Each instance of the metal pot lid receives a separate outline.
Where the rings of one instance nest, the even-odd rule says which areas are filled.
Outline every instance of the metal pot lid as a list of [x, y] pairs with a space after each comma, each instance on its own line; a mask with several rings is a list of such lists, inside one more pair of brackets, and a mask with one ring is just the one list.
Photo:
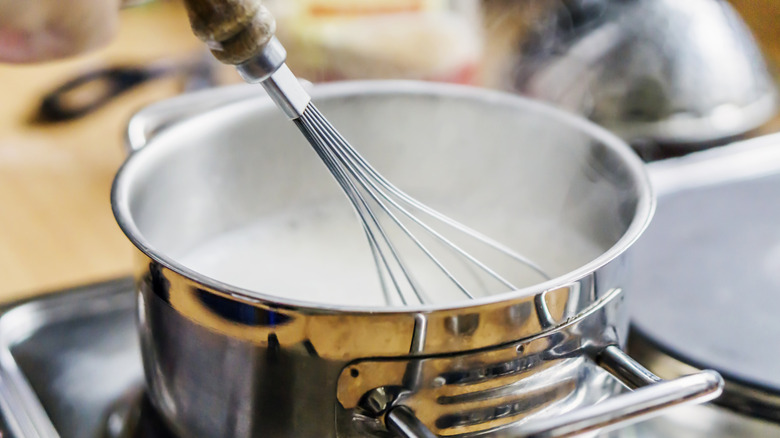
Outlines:
[[572, 0], [560, 2], [547, 2], [545, 7], [527, 8], [536, 14], [529, 18], [529, 29], [517, 56], [514, 88], [522, 93], [542, 99], [585, 116], [616, 133], [631, 143], [661, 143], [673, 148], [702, 146], [741, 134], [761, 125], [777, 113], [776, 92], [772, 77], [749, 29], [728, 2], [705, 0], [640, 0], [619, 2], [599, 0]]
[[667, 356], [667, 360], [652, 360], [656, 366], [672, 367], [682, 374], [692, 367], [715, 369], [727, 379], [725, 404], [734, 403], [739, 410], [754, 412], [772, 404], [775, 418], [780, 419], [780, 376], [777, 366], [780, 361], [780, 320], [777, 316], [780, 306], [780, 135], [774, 135], [650, 165], [652, 179], [659, 195], [657, 212], [653, 222], [635, 248], [629, 306], [635, 334], [643, 349], [651, 348]]

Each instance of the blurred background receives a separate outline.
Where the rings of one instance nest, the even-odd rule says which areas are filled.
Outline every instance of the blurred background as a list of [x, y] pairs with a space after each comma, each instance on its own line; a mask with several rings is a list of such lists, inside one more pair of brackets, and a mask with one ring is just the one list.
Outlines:
[[[539, 98], [590, 118], [626, 138], [647, 161], [779, 130], [772, 66], [780, 60], [780, 3], [775, 0], [688, 0], [684, 2], [627, 0], [386, 0], [275, 0], [267, 2], [278, 18], [278, 35], [289, 52], [288, 64], [300, 76], [313, 81], [390, 78], [453, 82], [506, 90]], [[124, 157], [123, 140], [125, 123], [136, 110], [154, 101], [201, 88], [241, 82], [232, 68], [217, 64], [190, 31], [184, 8], [177, 1], [153, 1], [125, 4], [119, 15], [119, 33], [103, 48], [64, 60], [32, 64], [0, 64], [0, 301], [5, 302], [56, 289], [127, 275], [131, 269], [132, 247], [116, 226], [109, 203], [110, 184]]]

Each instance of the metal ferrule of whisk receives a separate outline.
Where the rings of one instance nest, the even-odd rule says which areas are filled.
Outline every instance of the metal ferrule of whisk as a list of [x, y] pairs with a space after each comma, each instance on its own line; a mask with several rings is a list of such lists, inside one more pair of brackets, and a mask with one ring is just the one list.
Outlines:
[[269, 95], [279, 108], [291, 119], [296, 119], [302, 116], [309, 104], [311, 99], [298, 80], [286, 64], [286, 51], [276, 37], [272, 37], [259, 53], [247, 61], [236, 66], [237, 71], [247, 83], [261, 83]]
[[222, 63], [234, 65], [244, 80], [250, 83], [261, 83], [273, 100], [291, 120], [302, 116], [310, 101], [309, 96], [289, 69], [285, 64], [287, 52], [275, 36], [276, 22], [269, 10], [262, 4], [262, 0], [184, 0], [193, 33], [209, 47], [213, 55]]

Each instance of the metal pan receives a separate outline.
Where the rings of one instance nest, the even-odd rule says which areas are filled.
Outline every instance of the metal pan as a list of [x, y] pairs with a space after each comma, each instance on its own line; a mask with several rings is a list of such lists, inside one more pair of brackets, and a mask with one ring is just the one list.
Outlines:
[[[230, 279], [201, 272], [182, 261], [192, 248], [224, 232], [232, 232], [282, 210], [297, 218], [296, 208], [343, 197], [293, 127], [251, 86], [218, 90], [175, 99], [142, 112], [129, 123], [130, 156], [116, 178], [111, 201], [119, 224], [138, 249], [138, 301], [142, 351], [151, 400], [174, 429], [184, 436], [345, 437], [388, 434], [388, 429], [406, 436], [485, 434], [496, 436], [563, 436], [631, 420], [681, 402], [709, 400], [720, 392], [721, 378], [711, 371], [663, 383], [620, 351], [628, 327], [623, 302], [626, 252], [648, 224], [654, 202], [643, 165], [623, 142], [593, 124], [527, 99], [473, 88], [409, 82], [360, 82], [318, 86], [311, 92], [318, 106], [383, 174], [410, 193], [476, 229], [490, 229], [494, 239], [522, 247], [523, 252], [554, 273], [554, 279], [500, 295], [406, 307], [378, 307], [359, 302], [369, 290], [322, 282], [324, 299], [301, 298], [261, 286], [277, 271], [286, 272], [290, 283], [299, 284], [326, 256], [329, 262], [343, 256], [342, 245], [331, 245], [334, 251], [293, 267], [269, 257], [259, 287], [243, 287]], [[610, 393], [604, 391], [602, 367], [632, 387], [650, 386], [589, 407]], [[338, 271], [357, 277], [359, 260], [350, 259]], [[220, 263], [230, 264], [231, 249], [220, 254]], [[592, 245], [586, 250], [576, 244], [583, 239]]]
[[780, 226], [780, 135], [775, 134], [680, 158], [655, 163], [650, 166], [653, 183], [659, 194], [658, 212], [646, 235], [637, 243], [634, 260], [636, 268], [632, 284], [631, 309], [633, 332], [631, 349], [648, 367], [667, 378], [704, 368], [716, 369], [726, 378], [725, 392], [717, 403], [738, 412], [780, 424], [780, 377], [777, 372], [780, 353], [775, 346], [780, 333], [776, 310], [780, 304]]

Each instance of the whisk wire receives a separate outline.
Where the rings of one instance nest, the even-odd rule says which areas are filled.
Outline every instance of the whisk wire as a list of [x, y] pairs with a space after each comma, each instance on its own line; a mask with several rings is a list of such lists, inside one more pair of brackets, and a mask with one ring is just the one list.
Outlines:
[[[360, 195], [354, 186], [345, 175], [343, 170], [335, 162], [335, 158], [328, 152], [327, 148], [322, 147], [322, 141], [316, 131], [309, 130], [302, 126], [299, 126], [300, 129], [333, 176], [342, 188], [345, 194], [356, 209], [356, 213], [361, 222], [364, 231], [368, 240], [386, 303], [391, 304], [392, 302], [386, 282], [385, 276], [382, 270], [382, 265], [390, 274], [390, 278], [397, 291], [400, 291], [399, 285], [389, 269], [389, 266], [383, 252], [379, 249], [377, 241], [373, 234], [372, 230], [364, 217], [362, 212], [364, 208], [370, 211], [367, 207], [364, 199]], [[402, 304], [407, 305], [406, 300], [403, 294], [399, 293]], [[295, 119], [296, 124], [303, 122], [299, 119]]]
[[[396, 187], [375, 170], [324, 117], [313, 104], [309, 103], [302, 115], [294, 120], [343, 190], [352, 204], [364, 230], [377, 270], [381, 287], [387, 304], [392, 303], [388, 280], [395, 289], [402, 303], [407, 305], [406, 288], [401, 288], [401, 283], [407, 284], [420, 304], [430, 301], [406, 264], [375, 211], [369, 204], [374, 203], [379, 211], [383, 212], [444, 275], [461, 293], [470, 298], [475, 297], [468, 289], [445, 265], [421, 239], [414, 235], [407, 225], [400, 219], [399, 214], [434, 237], [441, 244], [450, 249], [465, 262], [470, 263], [510, 290], [519, 289], [508, 280], [411, 212], [410, 208], [422, 213], [523, 264], [546, 280], [551, 278], [543, 269], [528, 258], [472, 229], [434, 210], [418, 201]], [[478, 284], [483, 284], [479, 276], [474, 276]], [[466, 263], [465, 268], [471, 271]]]
[[[311, 117], [316, 121], [319, 128], [323, 129], [333, 144], [341, 153], [341, 162], [350, 167], [351, 172], [359, 178], [364, 188], [368, 190], [367, 183], [388, 202], [415, 223], [436, 237], [443, 243], [476, 265], [505, 286], [511, 289], [518, 289], [514, 285], [492, 269], [458, 246], [410, 212], [391, 197], [386, 194], [384, 190], [391, 192], [403, 201], [426, 214], [458, 230], [471, 235], [476, 239], [522, 262], [547, 279], [550, 279], [541, 269], [529, 259], [452, 219], [426, 206], [394, 186], [377, 172], [332, 126], [312, 104], [307, 112], [311, 111]], [[400, 222], [388, 209], [388, 212], [394, 220], [405, 232], [426, 254], [432, 258], [439, 268], [448, 273], [448, 277], [459, 286], [466, 295], [473, 297], [454, 277]]]
[[[397, 250], [363, 195], [359, 191], [352, 180], [348, 177], [345, 170], [338, 162], [338, 156], [334, 154], [334, 149], [331, 144], [327, 143], [323, 135], [326, 131], [323, 127], [312, 123], [306, 116], [300, 118], [302, 129], [317, 153], [325, 163], [350, 200], [357, 211], [357, 215], [361, 222], [376, 262], [378, 255], [383, 264], [377, 266], [382, 287], [386, 290], [385, 277], [380, 266], [384, 266], [385, 272], [394, 285], [403, 304], [407, 303], [403, 290], [380, 246], [380, 241], [376, 236], [370, 224], [373, 223], [392, 256], [419, 302], [423, 303], [429, 300], [424, 294], [408, 268], [399, 255]], [[386, 302], [390, 303], [389, 293], [385, 293]], [[365, 217], [371, 218], [370, 223]]]
[[[295, 123], [328, 168], [352, 204], [365, 233], [379, 276], [380, 283], [387, 302], [392, 303], [390, 284], [396, 289], [397, 295], [404, 304], [412, 297], [402, 285], [409, 285], [416, 298], [422, 303], [430, 301], [409, 268], [413, 266], [426, 285], [442, 285], [428, 274], [443, 273], [445, 282], [454, 284], [459, 291], [470, 298], [475, 297], [443, 262], [469, 275], [468, 284], [481, 291], [481, 295], [495, 292], [487, 287], [496, 281], [509, 290], [518, 288], [458, 245], [469, 243], [468, 248], [477, 243], [502, 255], [512, 258], [547, 280], [549, 276], [531, 260], [422, 204], [390, 183], [365, 161], [312, 104], [309, 94], [284, 62], [286, 54], [278, 40], [272, 40], [253, 63], [240, 64], [239, 71], [248, 82], [260, 82], [278, 107]], [[418, 266], [426, 262], [401, 256], [389, 233], [396, 234], [400, 230], [408, 238], [395, 243], [408, 247], [411, 241], [418, 251], [437, 267], [436, 271], [427, 272]], [[421, 218], [419, 212], [449, 227], [444, 235]], [[449, 248], [435, 257], [428, 244]], [[409, 227], [425, 230], [424, 236], [414, 236]], [[449, 235], [452, 230], [473, 241], [462, 241], [457, 234]], [[387, 218], [396, 225], [391, 226]]]
[[[365, 170], [381, 185], [387, 190], [424, 213], [464, 233], [471, 235], [476, 239], [521, 262], [531, 268], [546, 279], [550, 279], [549, 275], [539, 266], [528, 258], [477, 231], [470, 228], [432, 209], [399, 189], [381, 175], [353, 148], [336, 132], [342, 140], [342, 147], [359, 165], [355, 167], [365, 176]], [[332, 126], [312, 104], [311, 106], [313, 115], [317, 117], [327, 126]], [[415, 219], [411, 214], [410, 218]]]
[[[529, 258], [518, 253], [512, 249], [469, 227], [448, 217], [420, 202], [399, 189], [386, 179], [381, 176], [362, 156], [353, 149], [348, 146], [347, 150], [360, 165], [359, 167], [367, 171], [384, 187], [389, 191], [422, 212], [459, 231], [471, 236], [476, 239], [522, 263], [530, 268], [547, 280], [551, 278], [541, 267]], [[470, 254], [463, 252], [461, 253], [477, 264], [482, 264], [473, 258]], [[489, 270], [486, 266], [482, 265], [482, 268]]]
[[[441, 262], [401, 221], [382, 200], [388, 202], [416, 224], [422, 227], [440, 239], [449, 246], [474, 261], [472, 257], [425, 224], [384, 193], [371, 179], [366, 177], [365, 171], [351, 159], [350, 154], [355, 152], [342, 136], [313, 108], [312, 116], [315, 121], [313, 126], [321, 128], [324, 133], [333, 143], [331, 143], [342, 164], [348, 167], [351, 173], [362, 187], [404, 233], [445, 275], [466, 296], [473, 299], [474, 297], [466, 288]], [[508, 287], [513, 288], [512, 284], [506, 283]], [[376, 192], [380, 195], [382, 199], [377, 198]], [[501, 277], [496, 275], [501, 281], [505, 281]], [[368, 186], [374, 189], [372, 192]]]

